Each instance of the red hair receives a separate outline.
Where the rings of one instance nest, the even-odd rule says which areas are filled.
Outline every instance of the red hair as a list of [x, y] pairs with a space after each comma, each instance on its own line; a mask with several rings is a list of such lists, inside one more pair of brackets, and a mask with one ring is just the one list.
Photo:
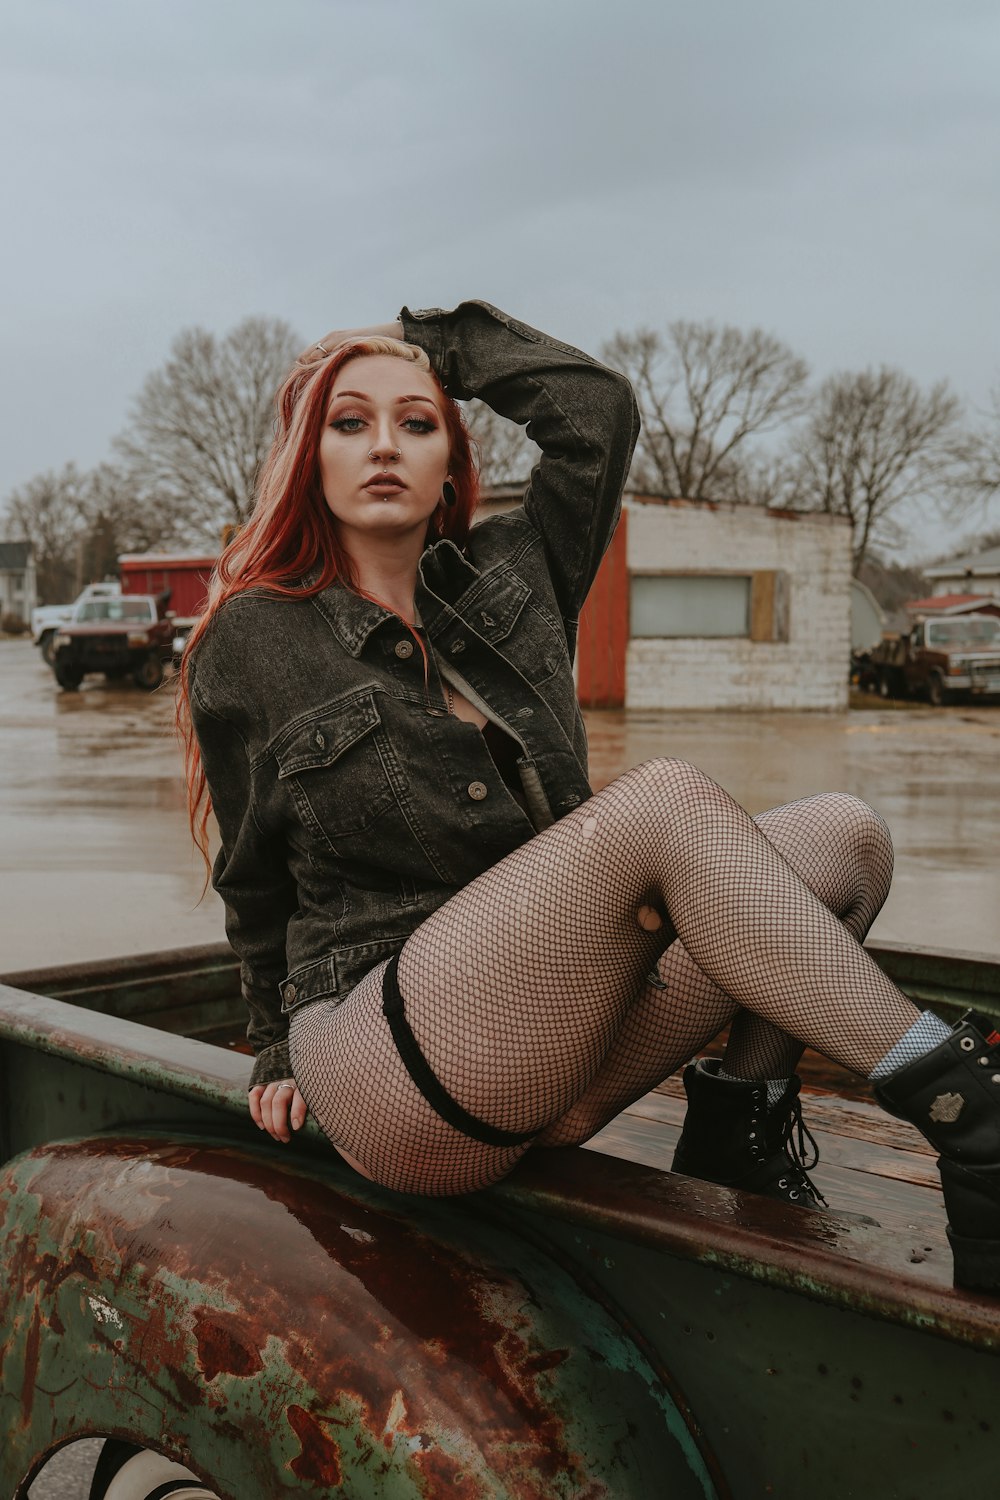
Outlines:
[[[208, 866], [207, 825], [212, 803], [191, 718], [188, 661], [215, 613], [235, 594], [263, 587], [274, 597], [312, 598], [338, 580], [357, 590], [355, 573], [336, 536], [334, 519], [322, 491], [319, 466], [319, 448], [332, 388], [340, 369], [353, 358], [373, 353], [408, 359], [429, 374], [437, 387], [450, 447], [449, 473], [457, 497], [452, 507], [441, 504], [429, 519], [428, 541], [444, 537], [464, 547], [478, 500], [478, 469], [460, 405], [445, 393], [423, 350], [391, 338], [352, 339], [318, 362], [295, 365], [276, 394], [276, 434], [260, 475], [253, 514], [220, 555], [210, 582], [206, 611], [190, 634], [181, 664], [177, 722], [184, 749], [189, 819], [193, 839]], [[315, 578], [305, 587], [301, 580], [315, 568]]]

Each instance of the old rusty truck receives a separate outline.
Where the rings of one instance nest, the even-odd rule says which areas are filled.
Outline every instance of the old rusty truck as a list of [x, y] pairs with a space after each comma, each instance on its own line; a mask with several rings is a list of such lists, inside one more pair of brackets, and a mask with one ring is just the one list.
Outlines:
[[918, 621], [907, 633], [887, 637], [875, 648], [865, 668], [866, 683], [885, 698], [922, 697], [937, 707], [962, 698], [978, 698], [1000, 695], [1000, 618], [985, 614], [970, 614]]
[[88, 673], [100, 673], [112, 681], [130, 677], [136, 685], [148, 691], [155, 690], [163, 680], [164, 663], [172, 659], [174, 638], [173, 617], [167, 609], [168, 595], [122, 595], [116, 597], [87, 599], [76, 606], [72, 618], [60, 627], [53, 639], [52, 670], [57, 684], [65, 691], [75, 691]]
[[[683, 1107], [676, 1079], [640, 1101], [585, 1148], [533, 1152], [498, 1188], [450, 1201], [397, 1196], [360, 1179], [336, 1156], [311, 1121], [288, 1147], [259, 1134], [248, 1118], [237, 965], [227, 949], [217, 946], [6, 975], [0, 986], [0, 1498], [23, 1500], [63, 1446], [102, 1438], [90, 1500], [330, 1500], [413, 1500], [456, 1495], [463, 1500], [714, 1500], [993, 1497], [999, 1492], [1000, 1301], [953, 1290], [933, 1155], [911, 1128], [880, 1113], [844, 1074], [814, 1066], [805, 1109], [823, 1150], [818, 1182], [835, 1208], [813, 1212], [680, 1177], [668, 1171]], [[968, 1005], [1000, 1018], [1000, 964], [885, 947], [870, 951], [915, 999], [953, 1015]]]

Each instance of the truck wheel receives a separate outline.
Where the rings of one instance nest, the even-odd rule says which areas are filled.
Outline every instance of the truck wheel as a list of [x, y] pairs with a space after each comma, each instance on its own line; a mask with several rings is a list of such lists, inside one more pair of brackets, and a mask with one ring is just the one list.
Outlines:
[[158, 656], [150, 654], [146, 656], [132, 674], [133, 680], [137, 686], [147, 691], [153, 691], [159, 686], [163, 679], [163, 664]]
[[74, 691], [78, 689], [83, 679], [84, 671], [81, 667], [66, 665], [56, 665], [53, 669], [56, 681], [60, 688], [67, 691]]
[[944, 706], [949, 702], [950, 696], [945, 686], [944, 677], [940, 671], [934, 671], [929, 675], [927, 692], [930, 704], [936, 707]]
[[95, 1471], [91, 1486], [89, 1500], [162, 1500], [209, 1500], [218, 1500], [217, 1495], [187, 1469], [157, 1453], [110, 1439], [105, 1445]]
[[42, 658], [46, 664], [52, 667], [55, 659], [55, 650], [54, 643], [55, 631], [51, 630], [43, 633], [39, 642], [39, 646]]

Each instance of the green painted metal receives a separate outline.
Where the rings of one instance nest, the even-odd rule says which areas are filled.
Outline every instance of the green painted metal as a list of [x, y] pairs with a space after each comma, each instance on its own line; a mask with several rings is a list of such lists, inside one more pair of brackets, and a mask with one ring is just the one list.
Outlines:
[[718, 1494], [695, 1443], [665, 1384], [609, 1310], [554, 1258], [511, 1231], [446, 1206], [414, 1202], [274, 1162], [270, 1152], [173, 1138], [117, 1136], [59, 1143], [15, 1158], [0, 1181], [0, 1245], [6, 1274], [0, 1296], [0, 1426], [7, 1436], [0, 1465], [1, 1493], [10, 1494], [56, 1441], [99, 1433], [132, 1438], [184, 1463], [227, 1500], [347, 1493], [355, 1500], [415, 1500], [447, 1494], [529, 1500], [670, 1497], [699, 1500]]
[[[880, 1494], [935, 1500], [943, 1493], [991, 1494], [992, 1408], [1000, 1391], [1000, 1303], [957, 1293], [885, 1232], [857, 1220], [747, 1202], [725, 1190], [587, 1152], [534, 1153], [506, 1183], [463, 1202], [404, 1200], [358, 1182], [310, 1123], [289, 1149], [265, 1142], [246, 1126], [247, 1056], [177, 1034], [181, 1021], [202, 1035], [231, 1036], [236, 967], [224, 947], [34, 973], [0, 988], [0, 1157], [8, 1162], [2, 1227], [5, 1278], [0, 1320], [2, 1422], [28, 1423], [0, 1477], [5, 1495], [55, 1443], [90, 1432], [130, 1433], [181, 1459], [228, 1499], [291, 1493], [436, 1494], [432, 1453], [451, 1466], [448, 1491], [463, 1495], [704, 1494], [820, 1500]], [[912, 997], [951, 1014], [971, 1006], [1000, 1018], [1000, 966], [993, 961], [881, 945], [871, 952]], [[538, 1447], [538, 1432], [471, 1459], [465, 1428], [489, 1429], [499, 1361], [537, 1396], [535, 1416], [572, 1456], [526, 1491], [501, 1465]], [[361, 1241], [341, 1236], [342, 1254], [324, 1241], [331, 1218], [379, 1238], [380, 1286], [397, 1279], [418, 1308], [422, 1287], [448, 1284], [467, 1299], [441, 1297], [425, 1318], [376, 1315], [372, 1288], [352, 1258]], [[340, 1491], [301, 1476], [337, 1433], [353, 1444]], [[225, 1424], [261, 1433], [253, 1468], [212, 1472], [245, 1461], [225, 1451]], [[480, 1363], [455, 1355], [470, 1286], [482, 1333]], [[228, 1349], [229, 1363], [261, 1364], [251, 1372], [205, 1366], [205, 1329]], [[412, 1420], [411, 1389], [420, 1391], [438, 1425]], [[569, 1487], [578, 1463], [597, 1465], [593, 1489]], [[313, 1266], [311, 1285], [290, 1298], [296, 1271]], [[24, 1361], [37, 1359], [28, 1418]], [[347, 1351], [365, 1376], [352, 1384], [342, 1373]], [[263, 1272], [241, 1246], [267, 1246]], [[381, 1463], [393, 1482], [364, 1489]], [[226, 1164], [212, 1173], [196, 1166], [197, 1153]], [[308, 1412], [297, 1433], [282, 1414]], [[59, 1141], [104, 1132], [87, 1146]], [[108, 1306], [123, 1319], [122, 1348]]]

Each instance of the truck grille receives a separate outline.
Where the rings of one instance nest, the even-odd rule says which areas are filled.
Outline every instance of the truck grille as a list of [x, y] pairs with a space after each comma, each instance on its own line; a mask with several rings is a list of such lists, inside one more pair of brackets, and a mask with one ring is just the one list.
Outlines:
[[990, 691], [1000, 691], [1000, 656], [994, 659], [984, 660], [977, 660], [970, 665], [970, 676], [973, 685], [978, 685]]

